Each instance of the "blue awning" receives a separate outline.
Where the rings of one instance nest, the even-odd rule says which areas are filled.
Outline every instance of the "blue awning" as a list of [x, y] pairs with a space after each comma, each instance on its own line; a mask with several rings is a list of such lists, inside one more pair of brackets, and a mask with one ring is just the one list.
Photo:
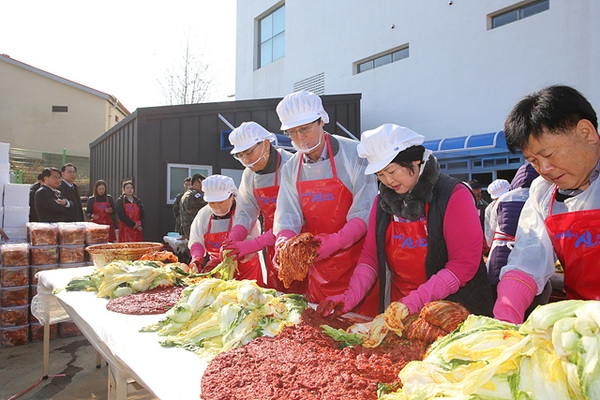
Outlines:
[[446, 158], [462, 156], [471, 156], [493, 154], [504, 153], [509, 152], [503, 130], [496, 132], [449, 138], [427, 141], [423, 142], [424, 147], [433, 151], [436, 157], [442, 156]]

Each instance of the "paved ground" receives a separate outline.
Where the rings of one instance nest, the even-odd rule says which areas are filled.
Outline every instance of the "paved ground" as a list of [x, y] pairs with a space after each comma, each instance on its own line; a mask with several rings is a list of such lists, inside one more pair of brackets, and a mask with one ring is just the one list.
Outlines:
[[[49, 378], [40, 381], [43, 371], [43, 342], [38, 342], [16, 347], [0, 348], [0, 400], [6, 400], [34, 385], [31, 390], [16, 398], [21, 400], [42, 399], [72, 400], [107, 399], [108, 395], [108, 366], [102, 361], [100, 368], [96, 368], [96, 351], [82, 335], [77, 337], [55, 339], [50, 341], [50, 347]], [[129, 384], [128, 399], [150, 399], [154, 398], [144, 390]], [[64, 376], [51, 376], [64, 374]]]

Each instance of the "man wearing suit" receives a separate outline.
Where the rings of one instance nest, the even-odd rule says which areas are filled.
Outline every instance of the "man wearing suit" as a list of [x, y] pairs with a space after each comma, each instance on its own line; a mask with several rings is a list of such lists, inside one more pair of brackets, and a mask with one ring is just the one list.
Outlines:
[[36, 191], [40, 188], [43, 183], [42, 173], [37, 175], [37, 182], [30, 187], [29, 198], [29, 206], [30, 210], [29, 215], [29, 222], [38, 222], [38, 219], [35, 207], [35, 195]]
[[67, 222], [71, 213], [69, 200], [63, 198], [62, 194], [58, 189], [61, 183], [61, 172], [57, 168], [51, 167], [43, 170], [41, 175], [44, 183], [41, 186], [35, 193], [34, 199], [37, 216], [39, 222]]
[[74, 183], [77, 176], [77, 168], [71, 163], [67, 163], [61, 168], [62, 180], [58, 189], [62, 193], [63, 197], [69, 201], [69, 216], [66, 222], [72, 222], [83, 221], [83, 213], [81, 201], [79, 194], [77, 185]]

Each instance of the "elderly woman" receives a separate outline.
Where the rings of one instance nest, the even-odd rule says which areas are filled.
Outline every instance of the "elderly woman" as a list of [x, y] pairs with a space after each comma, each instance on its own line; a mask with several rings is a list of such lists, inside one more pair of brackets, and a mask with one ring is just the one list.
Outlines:
[[[268, 131], [257, 123], [252, 121], [243, 123], [231, 132], [229, 139], [234, 146], [230, 153], [245, 167], [237, 196], [237, 205], [232, 228], [228, 239], [225, 243], [224, 248], [233, 251], [239, 258], [265, 249], [266, 281], [267, 287], [283, 292], [292, 293], [305, 293], [305, 282], [294, 282], [289, 288], [285, 288], [281, 280], [277, 278], [278, 272], [273, 264], [275, 237], [272, 229], [280, 182], [280, 168], [291, 158], [292, 154], [282, 149], [276, 149], [271, 143], [277, 139], [274, 134]], [[260, 216], [262, 216], [263, 226], [263, 233], [255, 239], [247, 239], [250, 228], [256, 224]]]
[[[192, 258], [190, 268], [197, 270], [210, 270], [222, 261], [221, 250], [223, 244], [230, 232], [236, 209], [236, 199], [237, 187], [231, 177], [220, 175], [210, 175], [203, 182], [204, 199], [208, 202], [208, 207], [204, 207], [198, 212], [191, 225], [188, 244]], [[264, 286], [264, 276], [258, 255], [255, 251], [247, 255], [238, 261], [238, 270], [234, 276], [235, 279], [244, 279], [255, 280], [260, 286]], [[251, 226], [249, 238], [254, 240], [259, 234], [259, 229], [256, 222]], [[205, 263], [206, 257], [208, 254], [208, 259]]]
[[379, 194], [373, 203], [365, 243], [348, 288], [343, 294], [329, 297], [318, 306], [323, 315], [337, 314], [352, 311], [379, 277], [381, 282], [380, 299], [380, 313], [391, 301], [397, 307], [407, 308], [408, 313], [417, 313], [427, 302], [443, 299], [459, 302], [473, 313], [491, 316], [493, 303], [492, 294], [482, 256], [482, 232], [473, 196], [468, 187], [458, 180], [440, 172], [436, 158], [422, 146], [424, 138], [410, 129], [392, 124], [387, 124], [363, 133], [358, 149], [359, 156], [368, 160], [367, 174], [375, 173], [379, 180]]

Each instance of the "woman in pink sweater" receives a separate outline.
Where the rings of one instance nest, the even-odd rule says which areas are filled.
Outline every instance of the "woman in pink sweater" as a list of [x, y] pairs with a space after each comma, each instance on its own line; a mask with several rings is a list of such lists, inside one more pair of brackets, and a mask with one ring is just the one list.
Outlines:
[[387, 124], [363, 133], [358, 150], [359, 156], [367, 159], [369, 164], [365, 173], [375, 173], [379, 180], [379, 193], [372, 207], [365, 243], [347, 290], [343, 294], [329, 297], [319, 304], [319, 309], [324, 316], [352, 311], [380, 278], [380, 313], [392, 302], [400, 302], [411, 313], [417, 313], [427, 302], [443, 299], [459, 302], [475, 314], [491, 316], [493, 304], [492, 292], [482, 258], [482, 232], [473, 195], [469, 188], [457, 179], [440, 173], [437, 159], [422, 146], [424, 138], [410, 129], [392, 124]]

